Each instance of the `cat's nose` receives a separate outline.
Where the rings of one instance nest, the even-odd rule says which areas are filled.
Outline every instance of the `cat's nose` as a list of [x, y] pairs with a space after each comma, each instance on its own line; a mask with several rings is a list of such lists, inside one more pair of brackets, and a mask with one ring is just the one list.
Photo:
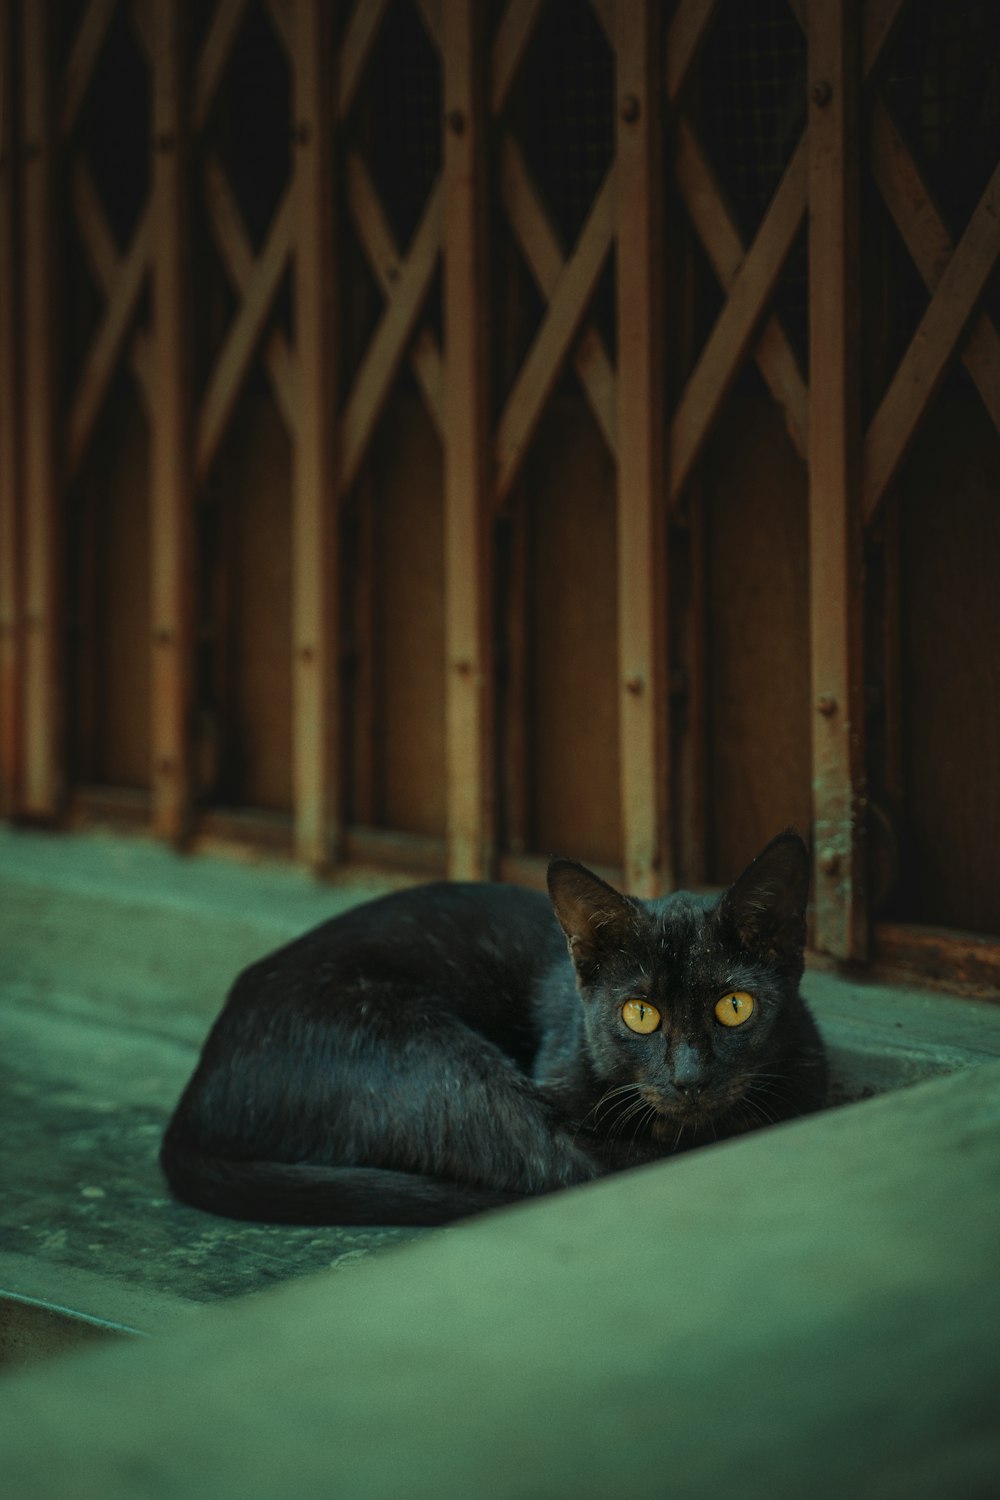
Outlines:
[[688, 1043], [682, 1041], [677, 1046], [672, 1059], [671, 1073], [673, 1082], [679, 1093], [691, 1103], [696, 1103], [705, 1087], [708, 1079], [708, 1067], [698, 1051]]

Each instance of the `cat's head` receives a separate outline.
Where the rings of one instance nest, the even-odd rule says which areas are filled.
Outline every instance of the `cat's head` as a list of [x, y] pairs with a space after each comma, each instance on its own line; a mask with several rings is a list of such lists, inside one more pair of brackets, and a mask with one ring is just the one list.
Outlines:
[[549, 893], [575, 968], [591, 1059], [598, 1077], [609, 1085], [631, 1085], [653, 1112], [653, 1135], [673, 1134], [681, 1126], [713, 1128], [725, 1117], [766, 1120], [786, 1080], [805, 1022], [797, 987], [802, 974], [809, 875], [809, 855], [799, 836], [790, 830], [776, 837], [722, 896], [708, 897], [682, 892], [650, 902], [624, 896], [580, 864], [558, 858], [549, 864]]

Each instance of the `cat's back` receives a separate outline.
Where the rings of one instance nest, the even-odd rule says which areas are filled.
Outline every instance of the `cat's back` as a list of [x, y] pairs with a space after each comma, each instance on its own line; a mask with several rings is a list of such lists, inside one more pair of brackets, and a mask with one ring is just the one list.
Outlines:
[[433, 953], [448, 956], [483, 954], [494, 959], [502, 954], [532, 953], [558, 930], [546, 896], [519, 886], [485, 883], [439, 881], [410, 888], [363, 902], [323, 922], [277, 951], [270, 959], [284, 964], [370, 957], [373, 962], [393, 967], [401, 963], [408, 968], [416, 956]]
[[554, 955], [566, 949], [548, 901], [543, 894], [512, 885], [442, 881], [401, 891], [363, 903], [324, 922], [253, 965], [240, 975], [230, 995], [230, 1009], [255, 1008], [279, 998], [285, 1006], [294, 999], [304, 1006], [337, 1004], [337, 997], [376, 988], [398, 996], [432, 994], [452, 1001], [460, 1011], [472, 1000], [477, 1015], [526, 996], [535, 978], [551, 964]]

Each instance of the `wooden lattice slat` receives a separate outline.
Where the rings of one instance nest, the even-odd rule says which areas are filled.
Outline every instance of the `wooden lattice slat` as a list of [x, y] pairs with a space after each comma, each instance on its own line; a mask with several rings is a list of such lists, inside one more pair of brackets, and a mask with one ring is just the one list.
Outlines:
[[860, 191], [858, 145], [859, 81], [851, 0], [810, 0], [808, 15], [810, 107], [808, 129], [810, 336], [810, 437], [809, 506], [811, 666], [814, 717], [812, 743], [813, 832], [817, 864], [813, 893], [816, 945], [841, 959], [863, 959], [868, 951], [865, 880], [864, 727], [861, 596], [862, 534], [858, 495], [860, 461], [859, 310]]
[[[72, 199], [83, 248], [87, 256], [92, 274], [107, 303], [113, 300], [115, 287], [122, 274], [122, 261], [87, 163], [81, 158], [74, 163], [72, 178]], [[149, 361], [149, 337], [145, 328], [138, 324], [132, 327], [128, 351], [130, 367], [148, 411], [150, 374]], [[148, 257], [148, 228], [144, 230]], [[148, 217], [148, 209], [144, 215], [144, 222]]]
[[205, 128], [212, 103], [220, 85], [224, 71], [242, 23], [248, 0], [218, 0], [210, 24], [196, 61], [193, 90], [192, 111], [193, 134], [199, 135]]
[[[721, 287], [729, 295], [746, 258], [746, 250], [715, 180], [711, 167], [684, 117], [677, 121], [675, 167], [678, 184], [688, 212], [711, 261]], [[804, 461], [808, 456], [808, 392], [793, 352], [777, 315], [766, 315], [753, 352], [761, 373], [783, 415], [795, 448]]]
[[385, 16], [388, 0], [367, 0], [367, 3], [354, 5], [340, 50], [337, 98], [337, 112], [340, 119], [344, 121], [350, 112], [360, 80]]
[[408, 347], [427, 297], [439, 254], [441, 234], [441, 187], [437, 183], [429, 195], [407, 257], [392, 287], [385, 309], [363, 359], [343, 414], [341, 440], [340, 487], [345, 492], [356, 477], [374, 432], [380, 413]]
[[61, 129], [63, 135], [68, 136], [76, 123], [111, 22], [119, 0], [89, 0], [74, 38], [65, 72], [62, 98]]
[[78, 379], [67, 422], [66, 455], [67, 468], [70, 477], [76, 472], [91, 436], [113, 375], [119, 364], [137, 312], [138, 303], [146, 282], [150, 247], [148, 209], [140, 219], [126, 253], [117, 264], [113, 278], [105, 284], [106, 304], [99, 329], [90, 342]]
[[[501, 155], [501, 195], [512, 228], [539, 289], [550, 303], [565, 266], [558, 239], [525, 165], [522, 154], [510, 135], [504, 139]], [[573, 364], [610, 451], [617, 454], [617, 424], [615, 375], [601, 335], [595, 324], [589, 321], [584, 327], [573, 348]]]
[[446, 744], [448, 873], [453, 878], [482, 879], [491, 873], [495, 856], [493, 721], [495, 698], [492, 629], [491, 511], [488, 487], [488, 354], [482, 310], [487, 294], [485, 199], [485, 114], [479, 62], [482, 56], [481, 9], [473, 0], [449, 0], [445, 7], [443, 44], [445, 117], [443, 245], [444, 249], [445, 425], [448, 436], [444, 457], [445, 561]]
[[502, 113], [512, 84], [540, 17], [544, 0], [508, 0], [499, 23], [492, 51], [490, 86], [491, 113], [497, 118]]
[[295, 0], [292, 35], [295, 86], [296, 144], [294, 179], [297, 408], [293, 465], [293, 790], [296, 852], [313, 867], [324, 867], [339, 853], [342, 835], [341, 778], [337, 728], [340, 708], [337, 591], [339, 530], [336, 515], [334, 432], [335, 395], [332, 196], [332, 110], [324, 65], [329, 43], [329, 9], [324, 0]]
[[[205, 180], [207, 197], [211, 207], [211, 228], [231, 284], [241, 297], [247, 297], [255, 266], [253, 250], [235, 196], [216, 153], [209, 151], [205, 164]], [[260, 357], [266, 369], [287, 430], [293, 434], [297, 421], [297, 397], [294, 359], [283, 329], [274, 325], [265, 335]]]
[[198, 414], [195, 443], [196, 474], [200, 480], [206, 476], [217, 453], [258, 349], [290, 253], [292, 229], [292, 202], [290, 189], [286, 189], [274, 214], [263, 248], [243, 284], [241, 304], [229, 327], [221, 350], [213, 368]]
[[0, 815], [11, 817], [19, 808], [21, 757], [21, 621], [19, 481], [19, 436], [20, 432], [16, 272], [17, 258], [14, 216], [15, 188], [15, 124], [13, 104], [13, 0], [0, 0]]
[[[346, 175], [349, 206], [370, 266], [378, 281], [383, 295], [388, 300], [394, 295], [405, 263], [387, 220], [367, 167], [359, 153], [351, 150], [346, 157]], [[410, 363], [440, 437], [444, 437], [443, 400], [443, 373], [441, 353], [434, 332], [425, 324], [416, 333], [410, 345]]]
[[598, 192], [575, 247], [561, 271], [540, 328], [507, 398], [496, 432], [497, 499], [502, 502], [514, 482], [546, 404], [573, 345], [611, 248], [615, 225], [615, 180], [612, 166]]
[[151, 712], [153, 826], [161, 836], [175, 842], [188, 834], [192, 803], [190, 720], [193, 626], [192, 473], [190, 463], [190, 374], [188, 346], [191, 306], [185, 255], [189, 223], [184, 121], [182, 109], [182, 53], [180, 0], [155, 0], [152, 13], [155, 65], [153, 80], [152, 289], [155, 310], [152, 419], [150, 438], [150, 503], [151, 535], [150, 608], [152, 629]]
[[668, 98], [675, 102], [695, 62], [718, 4], [718, 0], [679, 0], [669, 25], [666, 43], [665, 85]]
[[49, 4], [39, 1], [22, 9], [23, 85], [21, 94], [23, 139], [26, 149], [23, 183], [23, 411], [24, 415], [23, 484], [32, 501], [23, 511], [25, 637], [24, 641], [23, 754], [22, 809], [28, 815], [50, 820], [58, 812], [64, 789], [64, 770], [60, 745], [62, 686], [57, 464], [55, 342], [56, 331], [53, 259], [57, 238], [54, 209], [54, 152], [49, 44]]
[[[969, 371], [994, 422], [1000, 431], [1000, 342], [990, 317], [976, 309], [1000, 254], [996, 225], [997, 174], [990, 180], [956, 250], [927, 186], [883, 101], [875, 99], [872, 114], [872, 169], [883, 198], [926, 286], [932, 293], [931, 301], [871, 423], [865, 439], [863, 488], [865, 518], [870, 524], [950, 364], [958, 352]], [[865, 72], [871, 73], [904, 7], [904, 0], [870, 0], [865, 12], [863, 40]], [[962, 337], [971, 322], [971, 330], [962, 344]]]
[[[863, 485], [865, 519], [870, 522], [913, 440], [917, 430], [958, 349], [960, 340], [976, 310], [1000, 257], [1000, 165], [995, 170], [950, 259], [866, 434]], [[990, 392], [991, 402], [996, 400], [996, 392]]]
[[663, 391], [662, 182], [661, 121], [656, 83], [658, 0], [636, 0], [617, 9], [616, 82], [619, 111], [616, 134], [618, 371], [617, 375], [619, 451], [617, 492], [619, 732], [623, 868], [628, 889], [649, 898], [675, 887], [676, 881], [670, 828], [672, 780], [669, 758], [669, 710], [667, 610], [667, 530], [663, 493]]
[[804, 140], [799, 143], [766, 212], [758, 233], [730, 284], [728, 297], [685, 389], [671, 422], [669, 485], [670, 502], [675, 504], [739, 371], [771, 299], [786, 260], [802, 222], [806, 204], [807, 152]]

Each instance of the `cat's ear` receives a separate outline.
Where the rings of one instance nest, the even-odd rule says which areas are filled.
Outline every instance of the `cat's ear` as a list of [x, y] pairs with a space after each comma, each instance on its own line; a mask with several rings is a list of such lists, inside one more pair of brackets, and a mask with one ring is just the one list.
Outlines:
[[627, 899], [582, 865], [562, 858], [550, 860], [547, 876], [549, 892], [557, 918], [566, 936], [573, 962], [583, 977], [599, 965], [603, 955], [621, 949], [627, 941], [633, 918], [633, 908]]
[[786, 965], [801, 965], [806, 935], [805, 915], [809, 889], [810, 861], [806, 846], [797, 833], [788, 829], [770, 842], [722, 897], [719, 909], [720, 920], [742, 947], [753, 953], [772, 958]]

